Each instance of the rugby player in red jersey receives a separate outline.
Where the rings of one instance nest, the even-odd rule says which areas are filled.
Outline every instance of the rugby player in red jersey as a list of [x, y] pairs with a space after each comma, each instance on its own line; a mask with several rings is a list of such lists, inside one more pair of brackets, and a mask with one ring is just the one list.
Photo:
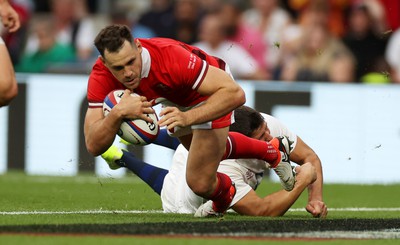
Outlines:
[[[228, 133], [230, 125], [233, 121], [232, 110], [245, 103], [245, 93], [231, 76], [228, 67], [223, 60], [209, 55], [197, 48], [175, 40], [163, 38], [141, 39], [134, 39], [129, 28], [123, 25], [110, 25], [101, 30], [94, 41], [100, 55], [94, 66], [89, 78], [87, 96], [89, 107], [86, 114], [84, 129], [86, 145], [89, 152], [97, 156], [106, 151], [112, 144], [123, 119], [127, 118], [134, 119], [139, 118], [152, 122], [145, 114], [154, 112], [152, 106], [158, 103], [165, 105], [160, 114], [159, 126], [167, 128], [172, 135], [177, 137], [189, 152], [186, 175], [188, 185], [197, 195], [213, 201], [213, 209], [216, 215], [223, 214], [229, 206], [236, 191], [231, 179], [225, 174], [216, 172], [221, 159], [234, 158], [254, 158], [264, 160], [277, 172], [285, 189], [292, 190], [296, 181], [289, 161], [290, 143], [287, 137], [278, 137], [268, 142], [253, 139], [238, 133]], [[114, 89], [127, 89], [120, 101], [105, 118], [102, 109], [102, 103], [107, 94]], [[142, 97], [133, 97], [129, 95], [133, 91]]]

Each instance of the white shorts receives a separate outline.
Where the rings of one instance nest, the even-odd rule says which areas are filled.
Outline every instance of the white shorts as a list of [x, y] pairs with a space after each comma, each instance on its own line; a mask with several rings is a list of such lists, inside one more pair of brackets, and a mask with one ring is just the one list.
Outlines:
[[179, 145], [174, 154], [171, 167], [168, 174], [165, 177], [162, 190], [161, 195], [162, 204], [164, 212], [169, 213], [194, 213], [197, 209], [204, 201], [202, 197], [198, 196], [191, 190], [187, 184], [186, 179], [186, 164], [188, 152], [183, 145]]
[[[195, 194], [189, 187], [186, 182], [186, 164], [188, 152], [181, 144], [177, 149], [174, 155], [172, 164], [168, 174], [166, 175], [161, 193], [162, 204], [164, 212], [169, 213], [179, 213], [194, 214], [200, 205], [207, 200]], [[245, 196], [250, 191], [257, 186], [261, 178], [260, 179], [252, 172], [236, 162], [237, 160], [230, 159], [221, 162], [218, 171], [227, 174], [235, 184], [236, 188], [236, 194], [231, 204], [231, 206], [235, 204]]]

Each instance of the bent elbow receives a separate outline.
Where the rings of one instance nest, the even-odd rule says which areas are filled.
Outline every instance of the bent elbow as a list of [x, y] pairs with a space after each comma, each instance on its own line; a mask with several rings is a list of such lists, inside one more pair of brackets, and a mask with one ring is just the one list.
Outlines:
[[95, 157], [100, 155], [101, 154], [102, 154], [98, 148], [97, 146], [96, 148], [96, 144], [91, 143], [87, 141], [86, 142], [86, 146], [87, 150], [91, 155]]
[[236, 107], [238, 107], [244, 105], [246, 101], [246, 98], [245, 93], [243, 89], [239, 87], [236, 93], [235, 99], [236, 97], [235, 103]]

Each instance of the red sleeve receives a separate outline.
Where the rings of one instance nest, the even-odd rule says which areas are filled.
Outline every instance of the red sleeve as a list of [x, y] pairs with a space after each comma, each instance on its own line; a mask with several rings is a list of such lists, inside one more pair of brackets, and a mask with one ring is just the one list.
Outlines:
[[164, 60], [164, 69], [166, 69], [167, 73], [171, 75], [171, 79], [175, 86], [182, 87], [189, 87], [193, 90], [197, 90], [203, 81], [208, 69], [208, 63], [193, 53], [186, 49], [178, 45], [174, 46], [170, 46], [167, 52], [163, 54]]
[[88, 83], [87, 94], [87, 99], [89, 104], [89, 108], [101, 108], [103, 104], [104, 99], [110, 91], [117, 89], [123, 89], [125, 88], [112, 74], [102, 63], [99, 59], [98, 59], [93, 67], [92, 71], [89, 77]]

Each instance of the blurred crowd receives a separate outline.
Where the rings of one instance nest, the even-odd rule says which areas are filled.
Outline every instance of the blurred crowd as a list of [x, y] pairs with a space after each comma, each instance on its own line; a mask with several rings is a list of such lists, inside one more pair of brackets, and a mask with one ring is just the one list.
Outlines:
[[17, 72], [42, 73], [76, 73], [87, 74], [98, 55], [93, 46], [93, 41], [98, 31], [107, 24], [114, 23], [126, 24], [131, 27], [133, 35], [138, 38], [161, 37], [173, 38], [199, 47], [210, 54], [220, 57], [228, 63], [235, 78], [254, 80], [271, 80], [313, 82], [358, 83], [400, 83], [400, 0], [154, 0], [148, 1], [134, 0], [9, 0], [19, 13], [23, 27], [16, 33], [0, 32], [7, 45]]

